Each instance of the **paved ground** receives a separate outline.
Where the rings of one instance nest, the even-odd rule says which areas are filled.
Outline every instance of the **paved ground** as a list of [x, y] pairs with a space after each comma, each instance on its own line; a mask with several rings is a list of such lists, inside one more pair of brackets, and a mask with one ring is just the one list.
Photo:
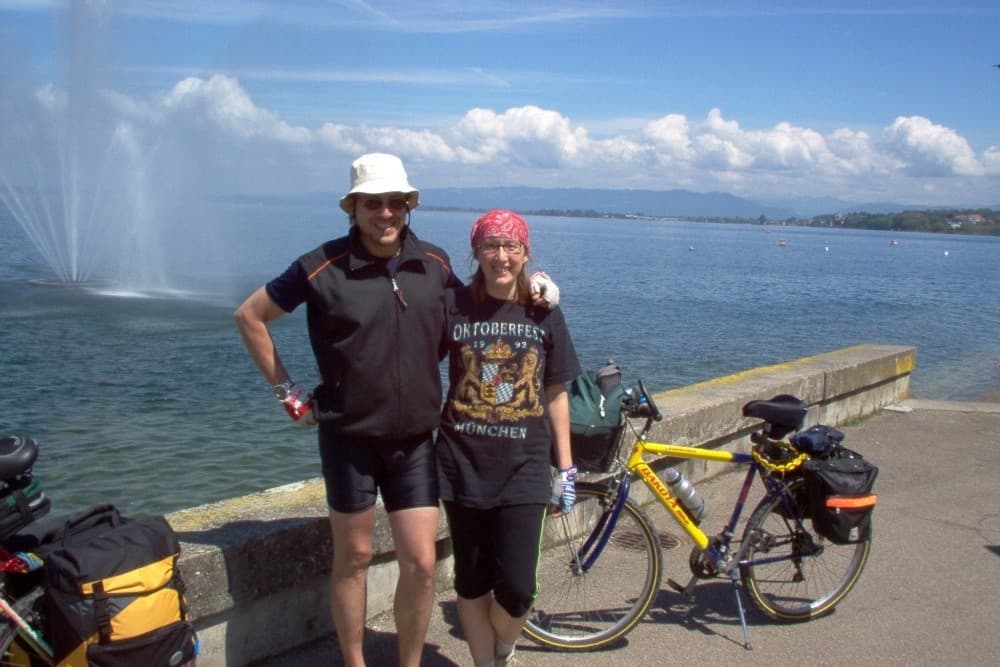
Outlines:
[[[728, 581], [709, 581], [696, 588], [693, 604], [666, 587], [661, 590], [648, 617], [620, 645], [598, 652], [569, 654], [544, 651], [525, 639], [517, 647], [522, 665], [659, 667], [665, 664], [726, 664], [763, 665], [804, 663], [826, 665], [995, 665], [1000, 651], [1000, 636], [996, 621], [1000, 607], [1000, 403], [952, 403], [907, 400], [900, 411], [887, 410], [857, 426], [844, 428], [847, 446], [859, 451], [880, 467], [873, 553], [858, 585], [831, 616], [804, 624], [779, 625], [748, 609], [753, 651], [744, 650], [741, 630]], [[439, 598], [427, 641], [424, 663], [427, 667], [470, 665], [450, 593]], [[342, 664], [333, 638], [265, 661], [259, 667], [298, 667]], [[365, 643], [368, 662], [372, 667], [395, 664], [395, 636], [391, 618], [372, 622]], [[708, 523], [719, 522], [736, 495], [737, 474], [698, 484], [714, 512]], [[686, 582], [688, 546], [667, 551], [666, 575]], [[655, 522], [672, 533], [671, 521], [661, 508], [650, 508]]]

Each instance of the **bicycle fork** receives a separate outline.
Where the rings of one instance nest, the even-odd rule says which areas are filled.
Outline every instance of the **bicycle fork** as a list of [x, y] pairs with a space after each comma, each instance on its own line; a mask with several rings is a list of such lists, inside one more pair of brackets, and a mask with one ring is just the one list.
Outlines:
[[[589, 534], [583, 544], [572, 553], [573, 559], [572, 566], [575, 574], [581, 575], [588, 571], [601, 554], [610, 539], [622, 510], [628, 498], [631, 484], [629, 477], [625, 476], [620, 481], [614, 495], [614, 503], [610, 507], [604, 508], [595, 527]], [[567, 543], [572, 544], [572, 532], [569, 527], [567, 517], [563, 516], [561, 523]]]

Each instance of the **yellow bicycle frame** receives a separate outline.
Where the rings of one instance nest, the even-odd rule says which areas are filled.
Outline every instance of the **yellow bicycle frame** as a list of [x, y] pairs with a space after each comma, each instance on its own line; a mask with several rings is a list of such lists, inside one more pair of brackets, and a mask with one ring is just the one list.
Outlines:
[[749, 455], [721, 450], [713, 450], [690, 446], [652, 442], [645, 440], [641, 435], [636, 438], [634, 446], [627, 462], [627, 468], [639, 478], [683, 528], [695, 543], [699, 549], [704, 550], [709, 546], [709, 538], [690, 518], [678, 499], [672, 494], [667, 486], [644, 460], [643, 455], [668, 456], [686, 459], [700, 459], [723, 462], [740, 463], [750, 463], [754, 460]]

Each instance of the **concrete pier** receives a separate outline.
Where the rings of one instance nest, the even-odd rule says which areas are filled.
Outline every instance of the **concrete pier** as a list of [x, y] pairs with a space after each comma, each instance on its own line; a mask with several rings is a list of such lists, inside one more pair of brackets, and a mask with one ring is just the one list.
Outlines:
[[[322, 479], [315, 479], [173, 513], [167, 517], [183, 541], [180, 568], [188, 587], [187, 596], [202, 645], [199, 666], [245, 665], [328, 636], [332, 632], [327, 599], [331, 545]], [[751, 370], [654, 395], [665, 417], [652, 434], [655, 440], [742, 451], [748, 448], [748, 436], [756, 421], [742, 417], [741, 406], [749, 400], [769, 398], [778, 394], [794, 394], [810, 405], [806, 426], [819, 422], [835, 426], [868, 415], [908, 397], [910, 375], [916, 367], [916, 351], [913, 347], [867, 344]], [[391, 609], [396, 572], [387, 518], [381, 511], [376, 524], [375, 563], [369, 574], [368, 614], [374, 618]], [[443, 517], [438, 536], [437, 589], [443, 591], [450, 587], [451, 561], [447, 529]], [[719, 475], [725, 464], [686, 461], [686, 472], [695, 481]]]

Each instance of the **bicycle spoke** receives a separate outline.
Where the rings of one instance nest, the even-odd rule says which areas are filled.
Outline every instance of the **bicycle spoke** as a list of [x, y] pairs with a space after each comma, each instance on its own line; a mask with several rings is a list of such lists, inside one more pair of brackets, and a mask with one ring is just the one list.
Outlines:
[[594, 538], [588, 549], [602, 548], [594, 531], [612, 500], [602, 488], [582, 484], [578, 486], [577, 504], [569, 515], [551, 520], [545, 534], [546, 545], [538, 570], [539, 595], [525, 629], [529, 636], [543, 645], [563, 649], [592, 649], [613, 642], [634, 626], [646, 612], [660, 586], [661, 553], [648, 518], [637, 506], [627, 503], [595, 562], [584, 572], [587, 555], [579, 552], [589, 538]]
[[[835, 544], [811, 532], [811, 523], [807, 518], [797, 521], [786, 518], [780, 495], [772, 495], [763, 500], [749, 520], [744, 539], [750, 541], [745, 561], [741, 566], [741, 574], [748, 594], [762, 612], [778, 620], [807, 620], [831, 611], [855, 584], [867, 560], [871, 537], [870, 527], [863, 532], [858, 542], [849, 544]], [[788, 488], [793, 491], [804, 482], [796, 479]]]

